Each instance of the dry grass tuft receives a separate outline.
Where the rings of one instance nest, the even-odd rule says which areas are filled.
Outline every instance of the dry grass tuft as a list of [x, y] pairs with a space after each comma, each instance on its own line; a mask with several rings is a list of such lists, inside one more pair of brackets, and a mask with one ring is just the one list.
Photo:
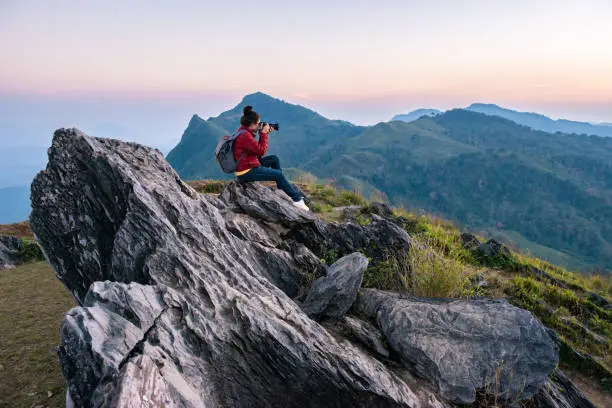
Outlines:
[[28, 220], [23, 222], [8, 224], [0, 224], [0, 235], [10, 235], [17, 236], [23, 238], [29, 238], [33, 239], [34, 235], [30, 229]]

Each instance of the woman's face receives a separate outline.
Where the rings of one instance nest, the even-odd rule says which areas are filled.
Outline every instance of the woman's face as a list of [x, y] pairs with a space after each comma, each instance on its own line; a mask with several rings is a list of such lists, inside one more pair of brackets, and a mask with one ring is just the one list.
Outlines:
[[257, 122], [250, 125], [249, 126], [248, 128], [251, 132], [255, 132], [259, 130], [260, 122], [260, 120], [257, 120]]

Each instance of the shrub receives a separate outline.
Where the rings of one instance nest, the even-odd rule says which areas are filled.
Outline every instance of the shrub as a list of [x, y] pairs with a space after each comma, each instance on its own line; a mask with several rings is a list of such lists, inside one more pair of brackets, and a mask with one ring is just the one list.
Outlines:
[[312, 211], [316, 213], [324, 213], [332, 211], [332, 206], [328, 204], [324, 203], [311, 202], [309, 206]]
[[365, 271], [363, 276], [362, 287], [396, 291], [407, 291], [409, 289], [401, 275], [394, 260], [391, 257], [390, 259], [383, 261], [371, 266]]
[[19, 263], [22, 264], [30, 262], [42, 261], [44, 258], [43, 252], [37, 242], [29, 239], [24, 238], [22, 241], [22, 247], [20, 253], [20, 259]]
[[441, 297], [450, 298], [465, 297], [470, 294], [466, 290], [468, 286], [468, 271], [465, 265], [456, 258], [443, 256], [439, 248], [426, 245], [419, 246], [415, 244], [410, 250], [407, 256], [396, 258], [399, 269], [405, 278], [412, 294], [423, 297]]
[[339, 199], [341, 205], [364, 205], [368, 203], [365, 198], [356, 192], [350, 191], [341, 191]]
[[547, 283], [545, 293], [545, 298], [553, 305], [558, 306], [562, 306], [570, 311], [571, 314], [576, 315], [580, 315], [582, 310], [580, 298], [572, 291], [568, 289], [563, 289], [553, 285]]
[[435, 246], [436, 242], [432, 240], [416, 241], [407, 253], [397, 253], [386, 260], [370, 267], [364, 275], [364, 286], [388, 290], [406, 291], [415, 296], [426, 297], [453, 298], [466, 297], [474, 294], [469, 288], [469, 276], [473, 274], [473, 270], [459, 259], [443, 256], [443, 249]]
[[515, 291], [521, 293], [525, 294], [529, 296], [540, 297], [542, 290], [542, 284], [534, 279], [530, 277], [523, 277], [517, 276], [512, 279], [512, 283]]

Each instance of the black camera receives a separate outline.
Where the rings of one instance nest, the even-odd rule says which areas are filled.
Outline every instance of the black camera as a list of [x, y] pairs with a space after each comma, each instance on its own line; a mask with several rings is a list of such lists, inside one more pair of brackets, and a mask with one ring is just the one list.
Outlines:
[[274, 123], [260, 122], [260, 129], [262, 129], [266, 124], [270, 126], [270, 127], [276, 131], [280, 130], [279, 129], [279, 123]]

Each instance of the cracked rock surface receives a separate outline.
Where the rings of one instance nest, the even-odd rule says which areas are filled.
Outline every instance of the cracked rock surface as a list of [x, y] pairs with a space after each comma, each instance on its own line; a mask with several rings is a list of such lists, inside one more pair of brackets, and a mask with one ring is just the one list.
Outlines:
[[507, 400], [523, 400], [536, 394], [558, 363], [558, 349], [546, 330], [529, 312], [511, 305], [502, 299], [452, 300], [414, 298], [377, 290], [366, 289], [355, 307], [370, 318], [375, 319], [391, 347], [398, 352], [403, 362], [423, 377], [429, 379], [436, 384], [441, 395], [449, 400], [460, 403], [471, 403], [475, 401], [477, 390], [485, 388], [489, 384], [498, 383], [500, 397]]
[[12, 236], [0, 236], [0, 270], [5, 269], [11, 269], [15, 267], [15, 263], [19, 262], [21, 247], [22, 249], [22, 241], [18, 237]]
[[[531, 394], [537, 392], [538, 407], [564, 407], [554, 378], [545, 384], [541, 374], [558, 359], [537, 324], [521, 313], [499, 316], [503, 324], [482, 315], [477, 302], [463, 301], [465, 308], [427, 309], [399, 304], [395, 294], [369, 290], [353, 304], [368, 259], [355, 253], [327, 269], [320, 259], [328, 249], [343, 255], [360, 252], [373, 259], [397, 250], [409, 251], [414, 240], [383, 211], [372, 215], [372, 222], [365, 226], [353, 222], [324, 224], [312, 213], [299, 210], [282, 193], [258, 184], [230, 183], [219, 197], [198, 193], [181, 181], [159, 151], [136, 144], [90, 137], [75, 129], [56, 130], [47, 167], [33, 180], [31, 226], [58, 276], [80, 305], [68, 312], [61, 325], [60, 360], [69, 388], [69, 399], [78, 407], [452, 407], [454, 401], [467, 401], [479, 384], [480, 372], [469, 371], [465, 380], [459, 369], [442, 373], [434, 371], [449, 365], [435, 358], [435, 352], [414, 335], [420, 326], [432, 331], [430, 341], [459, 358], [469, 351], [493, 358], [512, 346], [528, 354], [527, 347], [490, 335], [498, 330], [521, 331], [514, 339], [534, 347], [545, 361], [535, 362], [526, 357], [513, 360], [519, 374], [536, 367], [534, 375], [525, 377]], [[337, 318], [329, 329], [307, 316], [296, 301], [316, 304], [316, 317]], [[457, 336], [439, 329], [472, 321], [471, 336]], [[508, 307], [494, 301], [488, 312], [496, 316]], [[312, 277], [319, 277], [323, 291], [308, 291]], [[370, 292], [391, 299], [386, 307]], [[562, 386], [569, 389], [574, 385], [559, 376]], [[333, 293], [334, 282], [342, 282], [339, 293]], [[354, 316], [341, 317], [353, 305]], [[348, 275], [334, 276], [339, 270]]]

